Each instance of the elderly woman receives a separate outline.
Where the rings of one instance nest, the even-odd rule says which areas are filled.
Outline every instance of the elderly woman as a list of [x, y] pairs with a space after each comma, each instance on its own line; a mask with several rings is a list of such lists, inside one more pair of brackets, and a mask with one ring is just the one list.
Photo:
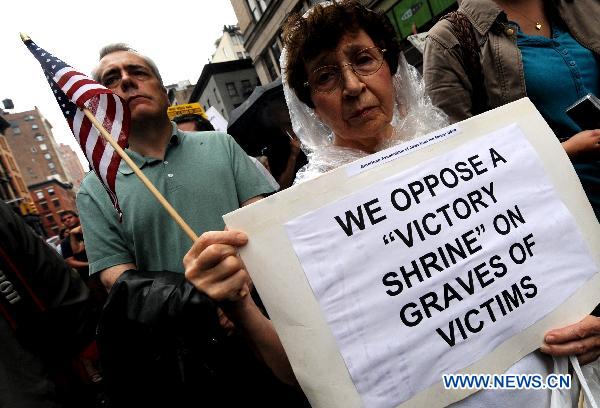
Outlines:
[[394, 31], [386, 18], [352, 1], [326, 3], [314, 7], [304, 15], [291, 15], [284, 27], [285, 48], [282, 57], [282, 68], [284, 79], [284, 90], [294, 130], [302, 141], [303, 149], [309, 153], [309, 165], [298, 176], [299, 181], [394, 144], [440, 128], [448, 124], [445, 115], [431, 105], [424, 93], [422, 84], [414, 67], [408, 65], [400, 54]]
[[[413, 68], [406, 66], [393, 39], [393, 32], [384, 18], [353, 1], [319, 4], [302, 16], [291, 16], [284, 29], [285, 48], [282, 57], [285, 91], [293, 127], [308, 153], [309, 163], [299, 176], [300, 181], [398, 142], [443, 126], [447, 121], [424, 95], [423, 88]], [[187, 278], [199, 289], [224, 305], [224, 310], [239, 328], [245, 332], [277, 375], [288, 381], [293, 381], [293, 376], [279, 340], [270, 323], [258, 310], [247, 294], [252, 283], [243, 263], [236, 255], [236, 248], [246, 244], [247, 236], [241, 232], [225, 231], [204, 234], [194, 245], [184, 260]], [[586, 359], [596, 358], [599, 351], [591, 346], [600, 339], [591, 333], [600, 326], [597, 320], [584, 320], [575, 326], [551, 332], [553, 346], [545, 345], [543, 350], [561, 354], [579, 353]], [[549, 406], [549, 392], [519, 390], [515, 392], [482, 391], [457, 404], [463, 406]], [[511, 372], [551, 372], [551, 359], [535, 351], [511, 368]]]

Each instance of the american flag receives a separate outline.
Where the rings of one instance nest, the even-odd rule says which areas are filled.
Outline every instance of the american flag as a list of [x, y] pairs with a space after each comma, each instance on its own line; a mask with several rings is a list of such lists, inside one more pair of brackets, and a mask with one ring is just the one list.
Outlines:
[[123, 149], [128, 146], [130, 114], [127, 106], [118, 95], [79, 72], [61, 60], [38, 46], [31, 39], [27, 38], [23, 41], [41, 65], [48, 82], [73, 134], [81, 147], [88, 161], [107, 191], [116, 210], [121, 214], [115, 188], [116, 177], [121, 158], [110, 144], [101, 136], [99, 132], [85, 115], [82, 109], [87, 108], [111, 135]]

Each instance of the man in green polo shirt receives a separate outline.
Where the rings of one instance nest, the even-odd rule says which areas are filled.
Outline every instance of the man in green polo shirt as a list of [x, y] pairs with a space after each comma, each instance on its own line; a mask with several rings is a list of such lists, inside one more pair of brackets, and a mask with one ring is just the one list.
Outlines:
[[[122, 162], [116, 179], [116, 191], [123, 213], [121, 222], [97, 176], [90, 172], [84, 179], [77, 200], [92, 275], [96, 272], [110, 293], [100, 326], [100, 346], [104, 345], [104, 368], [118, 405], [152, 406], [157, 405], [174, 406], [187, 401], [200, 384], [189, 385], [190, 379], [203, 383], [202, 400], [225, 406], [247, 403], [264, 405], [264, 398], [275, 395], [273, 383], [260, 380], [264, 368], [251, 369], [249, 374], [237, 379], [251, 363], [239, 342], [232, 346], [231, 336], [223, 335], [216, 313], [228, 305], [214, 303], [184, 279], [183, 258], [193, 244], [142, 184], [126, 163]], [[243, 151], [228, 134], [216, 132], [182, 132], [167, 117], [168, 97], [157, 68], [151, 60], [122, 44], [114, 44], [101, 50], [100, 62], [93, 74], [95, 79], [124, 99], [131, 112], [131, 128], [127, 153], [196, 233], [224, 230], [222, 215], [259, 199], [265, 194], [272, 192], [272, 188]], [[263, 334], [276, 335], [270, 322], [253, 303], [243, 319], [251, 322], [250, 327], [242, 320], [237, 327], [269, 365], [269, 350], [262, 345]], [[240, 392], [226, 392], [234, 381]], [[271, 383], [262, 392], [254, 393], [256, 387]], [[295, 406], [289, 401], [279, 401], [284, 406]], [[230, 356], [234, 365], [223, 362]]]
[[[157, 68], [149, 59], [131, 50], [121, 43], [102, 49], [100, 63], [93, 74], [96, 80], [106, 86], [124, 99], [131, 111], [131, 127], [128, 154], [198, 235], [206, 231], [223, 230], [222, 215], [260, 198], [262, 194], [273, 192], [272, 188], [230, 136], [220, 133], [189, 133], [179, 131], [167, 117], [168, 97]], [[193, 244], [180, 228], [166, 213], [125, 162], [121, 162], [116, 183], [116, 190], [123, 212], [123, 222], [121, 223], [96, 175], [90, 172], [83, 182], [78, 197], [78, 206], [85, 235], [91, 273], [100, 273], [102, 281], [108, 289], [123, 271], [134, 268], [145, 270], [183, 272], [182, 258]]]

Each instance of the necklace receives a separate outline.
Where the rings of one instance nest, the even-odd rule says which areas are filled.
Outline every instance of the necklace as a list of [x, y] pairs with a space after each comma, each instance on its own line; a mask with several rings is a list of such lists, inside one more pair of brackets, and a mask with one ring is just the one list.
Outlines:
[[540, 31], [542, 29], [542, 25], [540, 21], [534, 21], [524, 14], [520, 12], [505, 4], [503, 4], [503, 7], [505, 7], [512, 11], [513, 12], [523, 17], [535, 26], [536, 30]]

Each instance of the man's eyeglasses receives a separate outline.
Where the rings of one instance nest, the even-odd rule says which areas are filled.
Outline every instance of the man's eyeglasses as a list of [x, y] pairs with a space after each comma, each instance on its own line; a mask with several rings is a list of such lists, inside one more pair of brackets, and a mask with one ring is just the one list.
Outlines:
[[387, 50], [374, 46], [360, 50], [352, 57], [350, 62], [340, 65], [328, 65], [319, 67], [309, 74], [308, 79], [304, 84], [305, 87], [309, 87], [316, 92], [330, 93], [337, 89], [341, 81], [341, 70], [348, 65], [356, 75], [363, 76], [371, 75], [377, 72], [383, 64], [384, 59], [383, 54]]

